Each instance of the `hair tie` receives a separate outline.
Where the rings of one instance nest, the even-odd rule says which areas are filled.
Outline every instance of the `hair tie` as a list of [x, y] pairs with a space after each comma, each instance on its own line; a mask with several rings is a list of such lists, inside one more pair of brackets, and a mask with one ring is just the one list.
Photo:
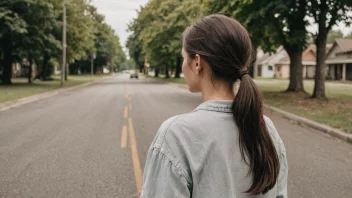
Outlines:
[[240, 79], [241, 81], [243, 76], [248, 74], [248, 71], [247, 70], [240, 72], [239, 80]]

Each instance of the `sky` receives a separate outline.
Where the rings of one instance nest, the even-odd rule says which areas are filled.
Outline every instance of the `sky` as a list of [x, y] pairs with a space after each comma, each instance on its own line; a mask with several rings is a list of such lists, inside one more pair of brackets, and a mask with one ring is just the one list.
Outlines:
[[[106, 16], [105, 17], [106, 23], [112, 26], [116, 33], [120, 38], [121, 45], [124, 47], [129, 33], [126, 31], [128, 23], [133, 20], [132, 19], [137, 17], [137, 10], [148, 2], [148, 0], [93, 0], [93, 4], [98, 8], [98, 12]], [[332, 29], [337, 30], [341, 30], [345, 36], [352, 31], [352, 27], [345, 27], [342, 23]], [[308, 28], [309, 31], [314, 32], [318, 29], [316, 25]]]
[[120, 38], [121, 45], [124, 47], [129, 33], [125, 30], [127, 30], [127, 26], [132, 19], [137, 17], [137, 10], [148, 2], [148, 0], [93, 0], [93, 4], [97, 7], [99, 13], [105, 15], [105, 19], [106, 23], [110, 25], [115, 31], [115, 32]]

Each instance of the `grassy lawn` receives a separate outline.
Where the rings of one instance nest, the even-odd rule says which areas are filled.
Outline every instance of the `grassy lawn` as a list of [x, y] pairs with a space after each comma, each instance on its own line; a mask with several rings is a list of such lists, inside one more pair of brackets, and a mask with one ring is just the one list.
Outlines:
[[[13, 85], [8, 86], [0, 85], [0, 103], [21, 98], [33, 95], [52, 90], [60, 88], [60, 76], [51, 76], [55, 80], [49, 81], [43, 81], [35, 80], [32, 84], [28, 84], [27, 79], [23, 78], [16, 78], [12, 79]], [[102, 78], [107, 75], [96, 75], [92, 79], [90, 75], [83, 75], [79, 76], [69, 76], [67, 81], [65, 82], [64, 87], [70, 87], [78, 85]]]
[[159, 74], [159, 78], [156, 78], [152, 76], [145, 76], [144, 74], [140, 74], [140, 75], [148, 78], [152, 78], [158, 80], [162, 80], [163, 82], [176, 83], [182, 84], [186, 84], [186, 82], [184, 78], [177, 78], [177, 79], [172, 77], [170, 78], [165, 78], [165, 75], [161, 74]]
[[[266, 104], [282, 109], [307, 118], [342, 130], [349, 133], [352, 133], [352, 86], [326, 86], [326, 93], [329, 100], [314, 100], [310, 98], [310, 96], [303, 93], [297, 94], [282, 92], [287, 88], [288, 84], [286, 81], [281, 83], [258, 83], [259, 86], [263, 92]], [[313, 85], [310, 83], [305, 83], [305, 88], [308, 93], [311, 94], [313, 90]]]
[[[326, 85], [326, 93], [329, 100], [314, 100], [309, 98], [311, 93], [312, 93], [314, 84], [312, 80], [305, 80], [305, 89], [310, 94], [299, 93], [301, 94], [287, 93], [283, 92], [288, 86], [288, 80], [273, 81], [273, 79], [263, 80], [265, 79], [258, 79], [258, 85], [261, 89], [264, 95], [264, 99], [266, 104], [279, 108], [284, 110], [330, 126], [336, 128], [340, 129], [348, 133], [352, 133], [352, 86], [351, 82], [328, 81], [335, 83], [332, 85]], [[162, 80], [166, 82], [170, 82], [184, 84], [186, 83], [184, 78], [178, 79], [171, 78], [167, 79], [163, 78], [158, 78], [158, 80]], [[347, 85], [351, 83], [351, 87]]]

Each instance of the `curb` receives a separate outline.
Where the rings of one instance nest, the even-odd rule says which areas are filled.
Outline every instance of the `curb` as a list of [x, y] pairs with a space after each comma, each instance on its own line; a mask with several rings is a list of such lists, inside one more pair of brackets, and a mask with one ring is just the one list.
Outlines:
[[301, 124], [303, 124], [309, 127], [317, 130], [330, 135], [337, 138], [347, 142], [350, 143], [352, 143], [352, 134], [346, 134], [346, 133], [342, 131], [320, 123], [304, 118], [288, 112], [282, 110], [277, 108], [266, 105], [264, 105], [265, 108], [271, 110], [269, 111], [275, 112], [279, 114], [285, 118], [295, 121]]
[[[346, 134], [346, 133], [342, 131], [323, 124], [301, 117], [296, 115], [268, 105], [264, 104], [265, 108], [271, 110], [269, 111], [275, 112], [287, 119], [295, 121], [298, 123], [305, 125], [309, 127], [317, 130], [330, 135], [339, 139], [347, 142], [352, 144], [352, 134]], [[170, 83], [168, 84], [178, 85], [178, 87], [183, 88], [188, 88], [188, 86], [186, 85], [175, 83]]]
[[78, 85], [66, 88], [60, 88], [50, 91], [46, 91], [46, 92], [30, 96], [2, 103], [2, 105], [0, 102], [0, 112], [5, 111], [10, 109], [19, 107], [23, 105], [48, 98], [49, 98], [58, 94], [61, 93], [77, 89], [89, 86], [95, 84], [99, 82], [107, 79], [112, 77], [114, 76], [108, 76], [91, 82], [85, 83]]

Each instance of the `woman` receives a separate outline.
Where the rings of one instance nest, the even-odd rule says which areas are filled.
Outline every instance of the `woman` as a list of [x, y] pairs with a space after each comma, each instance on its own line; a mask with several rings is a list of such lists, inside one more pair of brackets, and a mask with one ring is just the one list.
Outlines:
[[168, 119], [161, 126], [149, 150], [144, 172], [144, 184], [141, 197], [146, 198], [184, 198], [188, 197], [201, 198], [236, 198], [259, 197], [264, 198], [287, 197], [287, 163], [285, 149], [283, 143], [270, 119], [263, 115], [263, 106], [262, 95], [247, 72], [247, 68], [251, 61], [252, 51], [251, 41], [247, 32], [242, 25], [232, 18], [217, 14], [202, 18], [196, 23], [185, 30], [182, 39], [183, 46], [182, 55], [184, 60], [182, 69], [188, 85], [191, 92], [201, 92], [203, 101], [194, 111]]

